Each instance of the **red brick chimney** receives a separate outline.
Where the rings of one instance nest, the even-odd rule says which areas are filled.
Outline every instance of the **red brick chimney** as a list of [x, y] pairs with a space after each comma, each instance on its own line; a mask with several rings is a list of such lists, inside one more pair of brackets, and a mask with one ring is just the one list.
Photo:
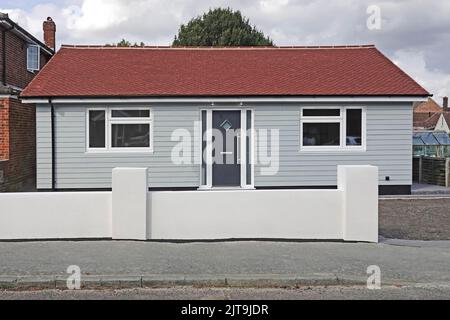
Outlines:
[[448, 97], [444, 97], [443, 100], [443, 111], [446, 112], [450, 111], [448, 105]]
[[51, 17], [48, 17], [46, 21], [43, 22], [44, 41], [46, 45], [54, 50], [56, 49], [55, 43], [56, 45], [55, 39], [56, 29], [56, 25], [52, 19]]

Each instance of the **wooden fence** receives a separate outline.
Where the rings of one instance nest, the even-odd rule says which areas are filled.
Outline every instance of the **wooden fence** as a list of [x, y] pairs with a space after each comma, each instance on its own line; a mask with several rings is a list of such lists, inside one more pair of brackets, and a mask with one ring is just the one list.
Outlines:
[[423, 156], [419, 157], [413, 157], [413, 181], [416, 182], [449, 187], [450, 185], [450, 158], [444, 158], [426, 157]]

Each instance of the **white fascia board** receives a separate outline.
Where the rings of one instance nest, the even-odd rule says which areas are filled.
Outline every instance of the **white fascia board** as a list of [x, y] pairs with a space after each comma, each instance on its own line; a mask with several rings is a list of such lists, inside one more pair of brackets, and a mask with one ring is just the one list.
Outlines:
[[[158, 102], [165, 103], [233, 103], [274, 102], [322, 102], [320, 103], [329, 102], [420, 102], [427, 101], [428, 97], [408, 96], [399, 97], [395, 96], [366, 97], [363, 96], [359, 97], [258, 97], [226, 98], [222, 97], [218, 98], [211, 97], [205, 98], [55, 98], [50, 100], [54, 103], [67, 103], [71, 104], [76, 103], [152, 103]], [[50, 99], [30, 99], [24, 98], [21, 100], [25, 103], [49, 103]]]
[[21, 98], [21, 102], [24, 103], [36, 104], [39, 103], [45, 103], [43, 104], [49, 103], [49, 100], [47, 99], [31, 99]]

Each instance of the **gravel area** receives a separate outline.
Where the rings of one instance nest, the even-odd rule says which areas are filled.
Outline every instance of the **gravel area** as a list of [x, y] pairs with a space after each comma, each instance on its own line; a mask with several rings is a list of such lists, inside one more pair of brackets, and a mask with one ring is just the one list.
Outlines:
[[450, 197], [445, 198], [430, 198], [422, 199], [418, 198], [398, 199], [380, 199], [379, 204], [379, 231], [380, 235], [387, 238], [421, 240], [450, 240]]

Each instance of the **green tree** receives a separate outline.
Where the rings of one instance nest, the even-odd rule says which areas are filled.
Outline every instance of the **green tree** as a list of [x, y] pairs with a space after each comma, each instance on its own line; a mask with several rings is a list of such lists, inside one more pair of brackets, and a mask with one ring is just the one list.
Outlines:
[[192, 19], [185, 25], [181, 25], [177, 35], [174, 39], [172, 46], [273, 46], [273, 41], [249, 23], [249, 19], [242, 16], [241, 11], [234, 11], [229, 8], [217, 8], [215, 9], [210, 9], [207, 13]]
[[127, 41], [129, 40], [123, 39], [115, 45], [118, 47], [129, 47], [131, 46], [131, 42]]
[[110, 46], [125, 47], [141, 47], [145, 46], [145, 44], [144, 42], [140, 42], [139, 44], [135, 42], [133, 45], [129, 40], [123, 39], [121, 41], [115, 44], [106, 44], [106, 46]]

